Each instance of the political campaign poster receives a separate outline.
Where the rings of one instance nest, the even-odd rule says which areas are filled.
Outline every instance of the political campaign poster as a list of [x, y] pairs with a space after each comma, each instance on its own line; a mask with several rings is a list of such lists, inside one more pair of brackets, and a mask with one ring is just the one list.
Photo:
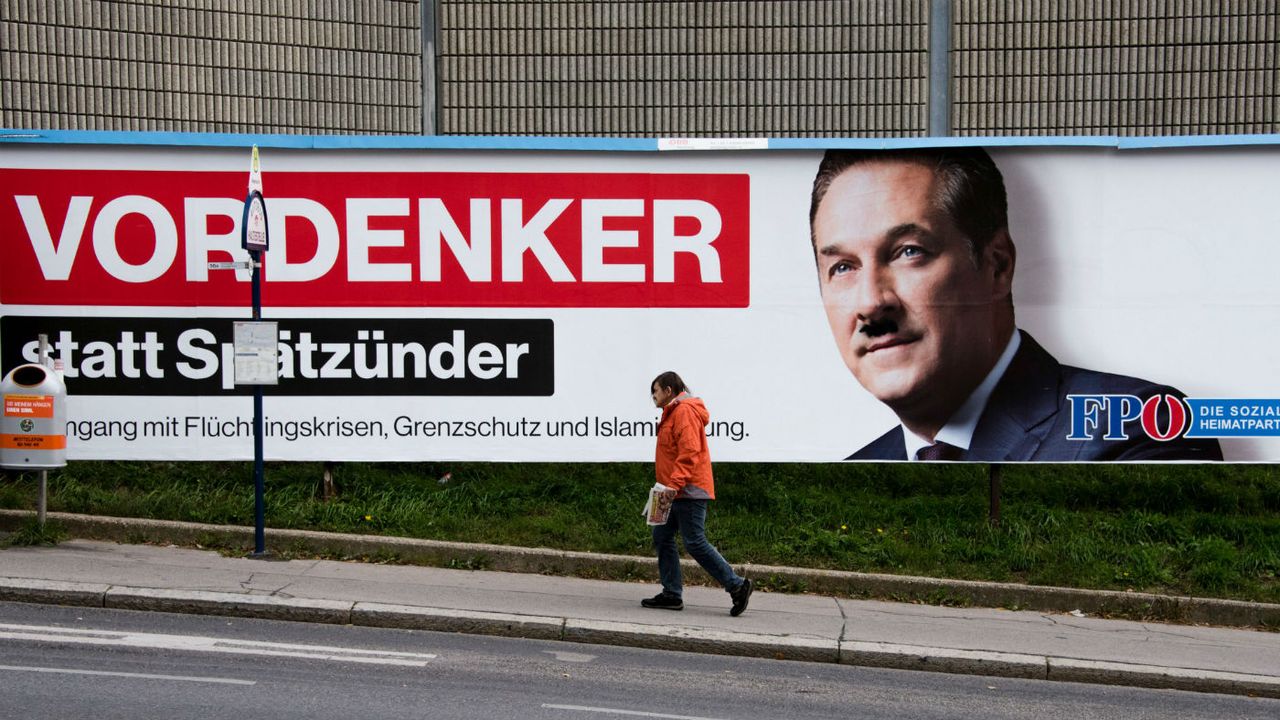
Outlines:
[[[813, 462], [943, 459], [979, 462], [1274, 461], [1280, 456], [1280, 346], [1271, 330], [1279, 319], [1280, 148], [1263, 145], [1130, 150], [1111, 146], [966, 146], [883, 151], [860, 146], [700, 151], [541, 150], [534, 147], [273, 147], [258, 140], [270, 196], [269, 249], [262, 253], [262, 318], [278, 324], [278, 382], [265, 388], [265, 452], [268, 460], [651, 461], [657, 417], [648, 386], [661, 371], [676, 370], [711, 411], [708, 438], [716, 461]], [[6, 370], [34, 359], [37, 335], [46, 334], [67, 384], [69, 458], [200, 460], [252, 457], [252, 387], [235, 383], [233, 323], [249, 319], [250, 275], [241, 243], [245, 146], [26, 143], [0, 146], [0, 364]]]

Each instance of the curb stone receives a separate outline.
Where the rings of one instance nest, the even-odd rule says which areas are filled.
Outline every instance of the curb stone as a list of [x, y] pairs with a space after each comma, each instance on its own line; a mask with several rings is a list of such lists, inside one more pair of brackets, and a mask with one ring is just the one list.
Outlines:
[[192, 614], [223, 615], [242, 617], [333, 624], [350, 624], [353, 602], [217, 592], [211, 591], [123, 587], [114, 585], [104, 593], [104, 608]]
[[1050, 657], [1048, 661], [1048, 680], [1207, 692], [1222, 693], [1272, 698], [1280, 698], [1280, 677], [1274, 677], [1199, 669], [1180, 668]]
[[922, 647], [878, 642], [846, 642], [841, 644], [839, 663], [893, 669], [928, 671], [1040, 680], [1047, 679], [1047, 658], [1041, 655]]
[[567, 641], [690, 652], [822, 662], [835, 662], [839, 656], [839, 641], [816, 637], [764, 634], [648, 625], [636, 623], [579, 619], [567, 619], [563, 638]]
[[22, 578], [0, 578], [0, 601], [51, 604], [70, 606], [97, 607], [104, 607], [104, 595], [111, 586], [103, 584], [42, 580]]
[[740, 656], [823, 662], [879, 668], [921, 670], [959, 674], [1174, 689], [1280, 699], [1280, 677], [1006, 653], [865, 642], [844, 642], [808, 636], [771, 635], [702, 629], [672, 628], [639, 624], [372, 603], [298, 599], [222, 592], [142, 588], [0, 577], [0, 601], [88, 606], [127, 609], [428, 630]]
[[[1088, 614], [1177, 623], [1271, 629], [1280, 628], [1280, 604], [1071, 588], [745, 564], [734, 566], [742, 574], [809, 593], [937, 604], [942, 597], [950, 604], [1063, 612], [1078, 610]], [[269, 546], [291, 552], [350, 557], [391, 556], [406, 564], [608, 579], [657, 580], [656, 558], [368, 535], [267, 528], [265, 534]], [[47, 513], [47, 517], [64, 525], [73, 537], [129, 543], [160, 542], [186, 545], [211, 544], [252, 545], [254, 528], [173, 521], [93, 516], [67, 513]], [[0, 530], [14, 528], [35, 514], [30, 511], [0, 510]], [[682, 560], [689, 584], [711, 582], [694, 561]]]
[[354, 625], [490, 635], [528, 639], [563, 640], [565, 620], [561, 618], [482, 611], [471, 611], [366, 602], [358, 602], [352, 610], [351, 621]]

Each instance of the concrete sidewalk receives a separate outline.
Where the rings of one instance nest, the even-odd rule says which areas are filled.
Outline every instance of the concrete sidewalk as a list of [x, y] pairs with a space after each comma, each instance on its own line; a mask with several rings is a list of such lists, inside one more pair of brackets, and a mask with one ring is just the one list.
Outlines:
[[1280, 634], [1247, 630], [1129, 622], [1040, 612], [952, 608], [807, 595], [756, 592], [745, 615], [731, 619], [727, 594], [715, 588], [687, 586], [685, 611], [643, 610], [638, 600], [657, 591], [656, 585], [529, 574], [315, 560], [267, 561], [225, 557], [207, 550], [75, 540], [53, 547], [0, 549], [0, 600], [223, 615], [462, 632], [959, 673], [1194, 690], [1280, 698]]

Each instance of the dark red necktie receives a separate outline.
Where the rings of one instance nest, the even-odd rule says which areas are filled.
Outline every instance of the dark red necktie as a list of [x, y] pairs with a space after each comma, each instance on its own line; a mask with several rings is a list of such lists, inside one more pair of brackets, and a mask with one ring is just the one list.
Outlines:
[[917, 454], [918, 459], [924, 461], [955, 461], [963, 459], [965, 451], [961, 448], [942, 442], [935, 442], [935, 443], [920, 449]]

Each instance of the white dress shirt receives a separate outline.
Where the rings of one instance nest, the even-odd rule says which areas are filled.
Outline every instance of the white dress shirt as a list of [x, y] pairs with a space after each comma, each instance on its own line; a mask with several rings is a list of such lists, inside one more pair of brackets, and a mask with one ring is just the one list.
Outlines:
[[907, 458], [915, 462], [919, 450], [936, 442], [943, 442], [967, 451], [970, 447], [977, 424], [994, 389], [1008, 368], [1020, 344], [1020, 332], [1015, 329], [1001, 356], [985, 378], [970, 395], [965, 402], [939, 431], [933, 441], [920, 437], [903, 426], [903, 432]]

